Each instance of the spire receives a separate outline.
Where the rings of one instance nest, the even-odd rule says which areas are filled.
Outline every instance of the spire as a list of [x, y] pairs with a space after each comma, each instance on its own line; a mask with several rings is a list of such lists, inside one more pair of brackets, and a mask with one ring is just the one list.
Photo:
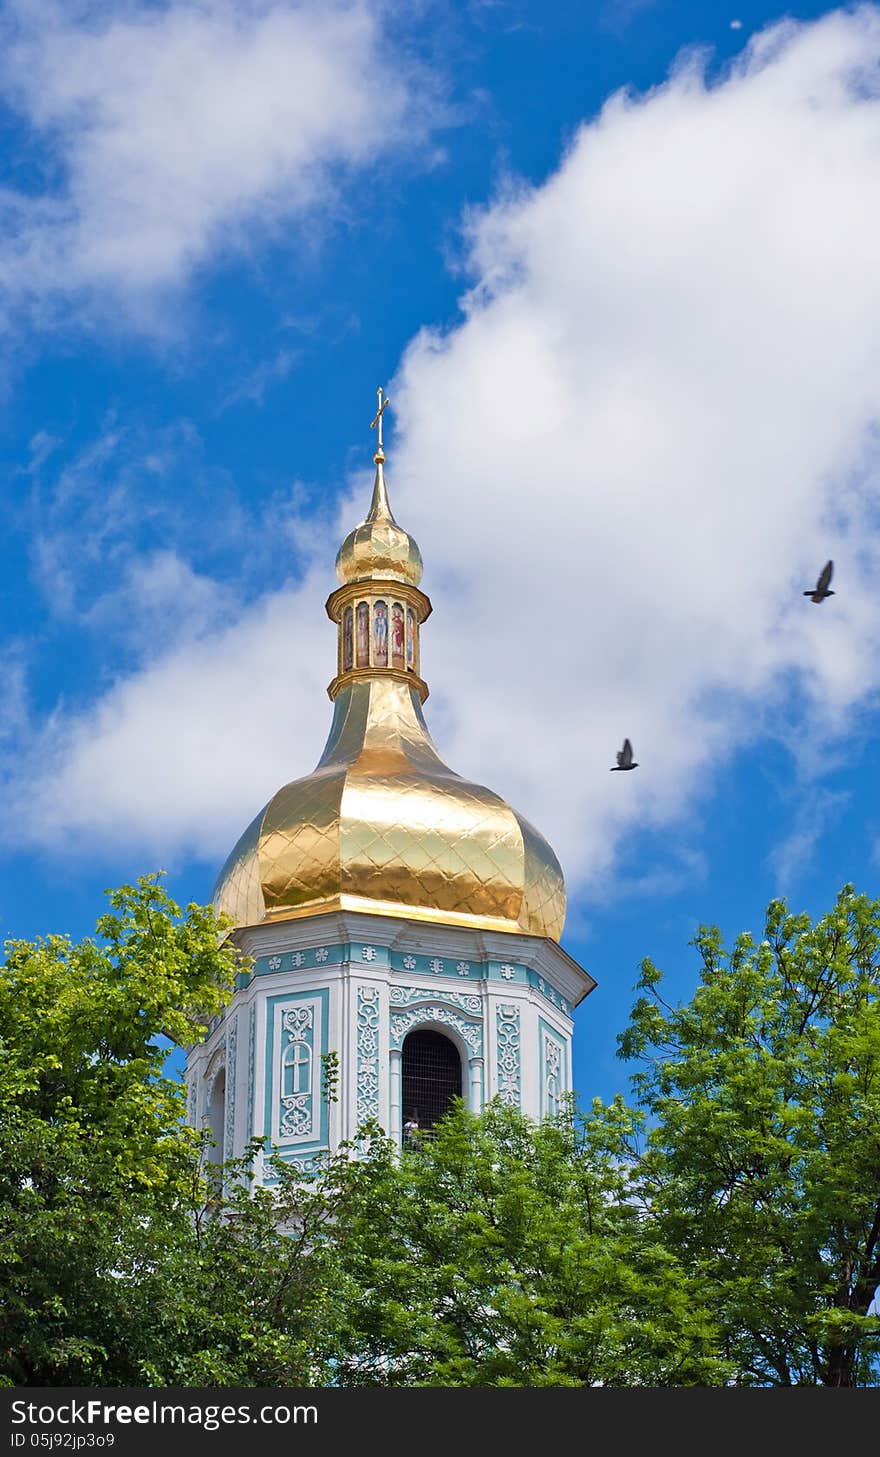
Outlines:
[[422, 576], [422, 560], [417, 543], [395, 520], [390, 507], [384, 476], [385, 455], [382, 436], [383, 416], [390, 402], [381, 386], [377, 391], [379, 405], [370, 427], [378, 430], [377, 447], [373, 457], [376, 473], [370, 507], [366, 517], [346, 538], [337, 555], [336, 568], [339, 581], [344, 584], [366, 580], [400, 582], [417, 586]]
[[377, 391], [378, 399], [378, 409], [370, 427], [378, 430], [377, 448], [373, 458], [376, 469], [376, 473], [371, 504], [365, 522], [387, 522], [397, 525], [391, 511], [386, 488], [383, 469], [385, 458], [382, 435], [383, 416], [390, 403], [390, 398], [383, 396], [383, 390], [380, 386]]

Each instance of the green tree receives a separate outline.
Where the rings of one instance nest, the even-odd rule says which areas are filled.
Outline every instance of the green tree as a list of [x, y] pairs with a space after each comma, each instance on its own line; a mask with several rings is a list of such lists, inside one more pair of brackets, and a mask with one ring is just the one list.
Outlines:
[[[880, 1320], [868, 1311], [880, 1277], [880, 905], [845, 886], [833, 911], [815, 924], [774, 901], [760, 945], [743, 935], [728, 954], [716, 930], [703, 927], [696, 940], [703, 974], [693, 1000], [678, 1009], [663, 1002], [660, 973], [648, 961], [621, 1054], [642, 1060], [636, 1113], [619, 1101], [537, 1126], [498, 1103], [477, 1118], [459, 1105], [420, 1147], [400, 1154], [375, 1126], [330, 1158], [311, 1182], [255, 1144], [246, 1158], [222, 1167], [206, 1161], [205, 1136], [185, 1126], [182, 1084], [168, 1070], [164, 1040], [191, 1044], [228, 1001], [239, 962], [210, 909], [176, 906], [153, 876], [115, 892], [94, 938], [77, 945], [62, 937], [9, 944], [0, 976], [0, 1382], [40, 1385], [493, 1385], [870, 1384], [878, 1374]], [[337, 1098], [338, 1060], [324, 1059], [324, 1097]], [[258, 1166], [272, 1177], [265, 1188], [253, 1176]]]
[[153, 875], [109, 894], [111, 910], [97, 921], [97, 937], [77, 944], [62, 936], [7, 943], [0, 979], [0, 1365], [5, 1380], [17, 1382], [94, 1382], [108, 1369], [110, 1334], [101, 1306], [127, 1248], [156, 1239], [190, 1193], [200, 1151], [197, 1135], [183, 1125], [184, 1103], [180, 1082], [165, 1073], [163, 1037], [183, 1045], [196, 1039], [229, 997], [236, 965], [233, 949], [219, 945], [218, 926], [211, 910], [190, 905], [183, 916]]
[[813, 923], [808, 915], [790, 915], [783, 900], [771, 902], [761, 943], [744, 933], [728, 953], [716, 928], [702, 927], [693, 943], [700, 957], [700, 982], [690, 1003], [673, 1008], [662, 999], [662, 974], [646, 959], [630, 1026], [620, 1040], [620, 1054], [645, 1064], [633, 1081], [652, 1128], [638, 1170], [642, 1198], [649, 1203], [663, 1240], [700, 1277], [724, 1331], [724, 1348], [741, 1384], [854, 1386], [876, 1384], [880, 1351], [880, 1320], [870, 1312], [880, 1278], [880, 905], [846, 885], [829, 913]]
[[[325, 1294], [320, 1253], [332, 1212], [330, 1177], [303, 1184], [297, 1172], [275, 1155], [264, 1158], [257, 1140], [246, 1158], [218, 1165], [193, 1161], [190, 1186], [160, 1218], [153, 1209], [141, 1210], [141, 1218], [117, 1225], [112, 1269], [102, 1268], [93, 1296], [94, 1319], [104, 1333], [101, 1369], [104, 1384], [203, 1386], [281, 1387], [328, 1384], [330, 1373], [322, 1336]], [[271, 1186], [254, 1185], [254, 1164], [261, 1159]], [[85, 1314], [81, 1303], [75, 1315], [81, 1325]]]
[[[8, 944], [0, 976], [0, 1385], [296, 1385], [324, 1383], [322, 1252], [335, 1190], [332, 1159], [323, 1178], [304, 1188], [293, 1169], [254, 1145], [246, 1158], [220, 1167], [208, 1159], [208, 1135], [186, 1127], [184, 1086], [167, 1064], [168, 1040], [182, 1047], [196, 1041], [228, 1001], [240, 961], [210, 908], [176, 905], [154, 875], [110, 893], [111, 910], [97, 921], [97, 936], [76, 944], [62, 936]], [[326, 1096], [334, 1097], [335, 1061], [331, 1055], [325, 1068]], [[257, 1159], [271, 1179], [271, 1188], [253, 1187]]]
[[620, 1102], [580, 1119], [573, 1116], [535, 1126], [516, 1110], [493, 1104], [478, 1118], [459, 1104], [418, 1148], [399, 1157], [379, 1129], [365, 1130], [358, 1159], [338, 1164], [333, 1236], [323, 1254], [329, 1305], [325, 1339], [336, 1358], [335, 1379], [341, 1385], [537, 1386], [713, 1384], [725, 1378], [726, 1368], [717, 1357], [716, 1330], [695, 1282], [657, 1238], [656, 1229], [634, 1204], [622, 1154], [633, 1120]]

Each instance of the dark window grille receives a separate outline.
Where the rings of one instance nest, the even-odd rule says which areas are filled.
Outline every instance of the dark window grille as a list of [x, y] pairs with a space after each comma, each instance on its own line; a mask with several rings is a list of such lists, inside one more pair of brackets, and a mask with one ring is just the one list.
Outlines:
[[451, 1101], [462, 1094], [462, 1079], [461, 1060], [455, 1045], [441, 1033], [428, 1029], [421, 1029], [410, 1032], [403, 1042], [402, 1060], [403, 1123], [414, 1121], [422, 1132], [431, 1128], [448, 1111]]

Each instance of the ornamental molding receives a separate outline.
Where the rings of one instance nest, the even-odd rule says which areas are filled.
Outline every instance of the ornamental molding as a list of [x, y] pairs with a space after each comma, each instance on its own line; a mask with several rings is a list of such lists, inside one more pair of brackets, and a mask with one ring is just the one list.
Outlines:
[[237, 1018], [231, 1022], [227, 1034], [226, 1063], [227, 1068], [224, 1149], [224, 1161], [233, 1158], [234, 1148], [236, 1100], [237, 1023]]
[[391, 1041], [400, 1048], [406, 1035], [414, 1026], [431, 1024], [449, 1027], [456, 1031], [474, 1056], [480, 1056], [482, 1052], [482, 1024], [465, 1021], [463, 1015], [433, 1001], [405, 1012], [392, 1014], [390, 1020]]
[[[298, 1173], [306, 1177], [314, 1176], [321, 1172], [326, 1156], [326, 1150], [320, 1150], [313, 1154], [300, 1156], [281, 1155], [286, 1163], [296, 1169]], [[270, 1184], [276, 1181], [268, 1179], [264, 1182]]]
[[[255, 955], [255, 966], [248, 980], [252, 980], [254, 975], [293, 971], [322, 969], [329, 960], [334, 947], [327, 945], [308, 946], [293, 950], [282, 948], [266, 949]], [[336, 946], [336, 960], [341, 961], [345, 949]]]
[[216, 1079], [221, 1070], [225, 1069], [226, 1061], [226, 1044], [224, 1040], [215, 1049], [205, 1066], [204, 1079], [206, 1087], [210, 1087]]
[[291, 1138], [304, 1138], [312, 1132], [311, 1091], [300, 1094], [290, 1095], [282, 1098], [283, 1111], [280, 1126], [282, 1135]]
[[[314, 1005], [286, 1007], [282, 1015], [282, 1044], [280, 1072], [281, 1085], [279, 1131], [282, 1138], [293, 1139], [304, 1139], [310, 1136], [313, 1130], [313, 1106], [315, 1073], [314, 1060]], [[305, 1048], [304, 1056], [307, 1060], [308, 1086], [302, 1090], [284, 1094], [284, 1083], [288, 1052], [291, 1047]]]
[[501, 1101], [511, 1106], [519, 1107], [521, 1100], [521, 1057], [520, 1010], [516, 1004], [502, 1004], [497, 1007], [496, 1036], [497, 1056], [498, 1090]]
[[457, 1007], [468, 1016], [482, 1016], [483, 1004], [481, 997], [475, 994], [467, 994], [452, 990], [439, 992], [433, 987], [422, 988], [392, 985], [389, 994], [390, 1002], [397, 1006], [406, 1006], [419, 1001], [439, 1002]]
[[357, 1019], [356, 1118], [358, 1126], [367, 1121], [379, 1119], [379, 1022], [380, 1008], [378, 987], [372, 983], [357, 987]]
[[559, 1110], [560, 1096], [562, 1092], [563, 1050], [562, 1044], [552, 1034], [545, 1030], [543, 1034], [543, 1062], [542, 1113], [546, 1116], [554, 1116]]
[[255, 1080], [256, 1050], [256, 1002], [250, 1006], [248, 1029], [248, 1058], [247, 1081], [247, 1123], [246, 1138], [250, 1139], [254, 1134]]
[[304, 1043], [308, 1041], [308, 1031], [313, 1027], [314, 1017], [314, 1010], [312, 1006], [287, 1008], [283, 1015], [283, 1026], [285, 1031], [289, 1033], [290, 1041], [296, 1043]]
[[571, 1014], [567, 1000], [549, 980], [541, 976], [536, 976], [534, 984], [542, 995], [555, 1007], [567, 1016]]
[[560, 1071], [562, 1050], [560, 1044], [548, 1034], [545, 1034], [545, 1065], [548, 1076], [557, 1077]]

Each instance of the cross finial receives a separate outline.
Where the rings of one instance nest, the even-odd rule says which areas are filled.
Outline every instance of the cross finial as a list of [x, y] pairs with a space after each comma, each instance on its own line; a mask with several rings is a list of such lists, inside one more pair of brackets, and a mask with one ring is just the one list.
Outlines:
[[384, 457], [382, 434], [382, 419], [384, 412], [390, 404], [390, 400], [387, 396], [383, 398], [383, 388], [379, 387], [377, 391], [378, 399], [378, 408], [375, 416], [371, 423], [371, 428], [378, 428], [377, 455]]

